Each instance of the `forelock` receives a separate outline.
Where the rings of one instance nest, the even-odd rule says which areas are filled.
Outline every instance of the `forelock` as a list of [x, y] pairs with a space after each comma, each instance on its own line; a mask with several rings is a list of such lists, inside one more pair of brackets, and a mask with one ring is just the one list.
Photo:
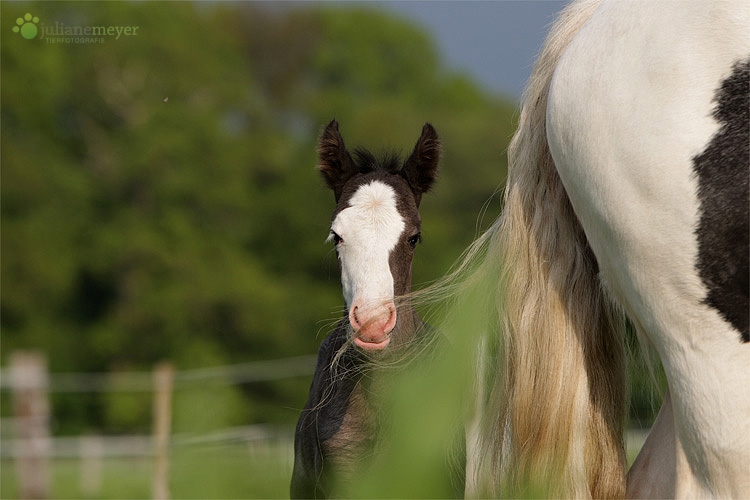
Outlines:
[[394, 174], [398, 173], [402, 170], [403, 164], [401, 159], [397, 153], [389, 152], [377, 157], [367, 149], [359, 148], [354, 151], [354, 161], [359, 173], [364, 174], [379, 170]]

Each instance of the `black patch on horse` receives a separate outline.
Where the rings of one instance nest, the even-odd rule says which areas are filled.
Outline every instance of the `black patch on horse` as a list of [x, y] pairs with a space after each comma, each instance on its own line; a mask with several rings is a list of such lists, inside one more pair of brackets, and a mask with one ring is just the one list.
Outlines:
[[718, 310], [722, 317], [740, 332], [742, 342], [750, 342], [749, 267], [750, 205], [750, 59], [735, 64], [731, 75], [723, 81], [715, 96], [716, 106], [713, 115], [721, 126], [703, 153], [693, 158], [694, 168], [698, 181], [698, 196], [700, 203], [700, 221], [696, 232], [699, 251], [697, 270], [708, 291], [704, 303]]

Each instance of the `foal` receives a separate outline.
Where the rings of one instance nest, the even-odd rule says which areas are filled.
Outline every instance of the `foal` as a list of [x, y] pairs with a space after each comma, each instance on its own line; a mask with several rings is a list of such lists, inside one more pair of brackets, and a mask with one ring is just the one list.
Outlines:
[[411, 264], [415, 248], [421, 239], [419, 205], [423, 194], [430, 189], [437, 175], [440, 147], [439, 137], [431, 125], [426, 124], [411, 156], [403, 164], [394, 156], [378, 160], [368, 151], [357, 149], [353, 158], [347, 150], [335, 120], [326, 127], [319, 141], [319, 170], [336, 199], [329, 240], [335, 244], [348, 312], [335, 329], [322, 343], [308, 400], [298, 422], [295, 435], [295, 460], [291, 486], [291, 498], [323, 498], [328, 496], [356, 470], [358, 463], [375, 444], [378, 425], [378, 412], [368, 395], [362, 374], [370, 358], [415, 340], [422, 321], [406, 299], [395, 306], [395, 298], [409, 294], [411, 286]]

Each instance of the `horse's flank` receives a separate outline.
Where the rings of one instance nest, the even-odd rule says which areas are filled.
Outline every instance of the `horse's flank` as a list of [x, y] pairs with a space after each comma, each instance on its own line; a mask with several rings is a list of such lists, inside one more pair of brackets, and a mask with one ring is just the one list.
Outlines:
[[[509, 174], [504, 212], [482, 240], [489, 246], [484, 260], [501, 262], [497, 311], [500, 322], [500, 356], [485, 415], [479, 449], [474, 449], [468, 463], [492, 462], [488, 470], [482, 470], [474, 494], [512, 495], [530, 486], [551, 497], [616, 498], [625, 495], [626, 473], [622, 435], [625, 416], [624, 312], [637, 329], [642, 342], [652, 343], [665, 365], [670, 391], [636, 470], [631, 474], [629, 492], [635, 494], [642, 470], [663, 481], [662, 488], [649, 493], [661, 496], [741, 496], [748, 493], [749, 428], [748, 351], [733, 304], [747, 304], [747, 290], [719, 289], [715, 295], [735, 297], [723, 302], [706, 295], [719, 286], [697, 273], [715, 275], [696, 248], [703, 235], [696, 219], [724, 199], [699, 197], [694, 162], [713, 161], [706, 152], [728, 128], [710, 108], [723, 102], [719, 91], [733, 79], [746, 82], [739, 91], [747, 102], [747, 72], [741, 62], [748, 57], [748, 6], [728, 3], [625, 3], [584, 0], [570, 5], [555, 23], [533, 71], [523, 101], [518, 130], [509, 147]], [[726, 260], [709, 263], [723, 270], [747, 269], [747, 243], [728, 247]], [[738, 184], [747, 183], [747, 160], [727, 151], [720, 169], [740, 172]], [[715, 229], [732, 221], [714, 221], [714, 246], [733, 236]], [[735, 211], [747, 221], [747, 194]]]

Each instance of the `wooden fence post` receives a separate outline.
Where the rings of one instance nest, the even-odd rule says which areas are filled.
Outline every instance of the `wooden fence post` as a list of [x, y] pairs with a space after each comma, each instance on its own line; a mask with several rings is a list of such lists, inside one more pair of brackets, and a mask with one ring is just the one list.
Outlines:
[[80, 470], [80, 485], [81, 493], [84, 498], [95, 498], [100, 496], [101, 491], [103, 460], [103, 445], [101, 437], [96, 435], [84, 435], [79, 438]]
[[156, 366], [154, 372], [154, 412], [153, 435], [155, 454], [155, 462], [152, 493], [155, 500], [169, 500], [169, 478], [168, 474], [169, 460], [169, 438], [171, 427], [171, 405], [174, 371], [173, 366], [165, 362]]
[[10, 374], [13, 393], [13, 406], [17, 423], [16, 432], [16, 467], [18, 482], [18, 493], [21, 499], [41, 499], [48, 498], [50, 493], [49, 468], [49, 458], [51, 447], [49, 424], [50, 420], [50, 409], [47, 391], [48, 387], [47, 362], [43, 354], [30, 351], [16, 351], [10, 355]]

